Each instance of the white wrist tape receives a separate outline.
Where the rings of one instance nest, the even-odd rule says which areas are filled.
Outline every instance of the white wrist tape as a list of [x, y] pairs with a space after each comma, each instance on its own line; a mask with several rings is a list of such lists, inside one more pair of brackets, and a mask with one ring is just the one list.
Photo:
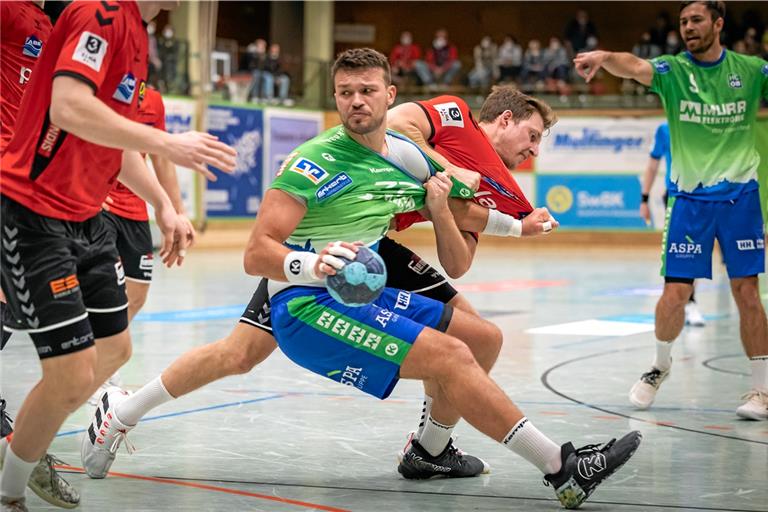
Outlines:
[[298, 284], [304, 284], [313, 282], [319, 280], [319, 276], [316, 274], [314, 269], [319, 257], [316, 253], [301, 251], [292, 251], [286, 255], [283, 265], [284, 273], [288, 282]]
[[518, 220], [511, 216], [500, 212], [494, 209], [489, 209], [488, 218], [486, 226], [482, 233], [488, 235], [505, 237], [509, 236], [518, 237], [522, 236], [522, 221]]

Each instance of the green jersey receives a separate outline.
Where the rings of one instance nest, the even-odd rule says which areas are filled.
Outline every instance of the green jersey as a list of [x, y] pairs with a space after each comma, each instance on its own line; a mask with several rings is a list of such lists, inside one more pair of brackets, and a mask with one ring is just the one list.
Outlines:
[[755, 124], [761, 98], [768, 98], [768, 61], [724, 50], [720, 60], [708, 63], [698, 61], [686, 51], [676, 55], [664, 55], [650, 60], [654, 70], [651, 90], [660, 96], [669, 122], [672, 153], [671, 182], [670, 195], [683, 195], [710, 200], [730, 200], [747, 191], [757, 189], [757, 170], [760, 160], [755, 144]]
[[[319, 252], [330, 242], [339, 240], [348, 242], [361, 241], [367, 245], [372, 245], [385, 235], [395, 214], [419, 210], [425, 206], [426, 191], [423, 185], [433, 173], [443, 169], [423, 153], [412, 141], [395, 132], [387, 131], [387, 145], [390, 152], [386, 158], [349, 137], [342, 126], [337, 126], [301, 145], [285, 160], [271, 188], [285, 191], [305, 204], [307, 208], [305, 216], [285, 243], [295, 249]], [[473, 195], [467, 188], [462, 196], [468, 198]]]

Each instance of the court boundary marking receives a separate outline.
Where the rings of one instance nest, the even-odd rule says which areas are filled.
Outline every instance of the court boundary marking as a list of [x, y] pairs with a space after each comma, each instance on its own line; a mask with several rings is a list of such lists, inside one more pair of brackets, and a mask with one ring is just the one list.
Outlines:
[[[211, 486], [211, 490], [235, 494], [243, 494], [243, 492], [232, 489], [222, 488], [205, 484], [192, 485], [197, 482], [206, 483], [216, 482], [226, 484], [288, 487], [330, 490], [389, 493], [467, 498], [497, 499], [523, 501], [532, 501], [550, 503], [559, 503], [556, 498], [529, 497], [523, 496], [503, 496], [483, 494], [453, 493], [403, 489], [383, 489], [360, 487], [347, 487], [328, 485], [306, 484], [299, 484], [226, 479], [158, 476], [153, 477], [109, 472], [110, 476], [150, 481], [184, 486], [188, 484], [193, 488], [205, 489]], [[690, 510], [720, 512], [758, 512], [760, 509], [744, 509], [680, 505], [657, 504], [594, 500], [588, 499], [587, 503], [594, 505], [610, 505], [630, 507], [661, 508], [680, 510]], [[71, 473], [83, 474], [82, 468], [64, 465], [55, 467]], [[316, 505], [308, 504], [324, 510], [352, 512], [346, 509], [322, 508]], [[281, 498], [267, 496], [270, 500], [282, 502]], [[258, 495], [259, 493], [247, 493]]]
[[746, 357], [744, 353], [740, 354], [730, 354], [722, 355], [710, 358], [702, 362], [703, 366], [711, 370], [723, 373], [740, 376], [746, 377], [750, 377], [751, 375], [747, 373], [717, 367], [711, 364], [714, 361], [724, 359], [742, 357]]
[[668, 424], [615, 411], [579, 400], [568, 395], [556, 389], [549, 382], [549, 375], [554, 371], [565, 366], [576, 362], [611, 354], [623, 352], [629, 352], [645, 348], [645, 346], [625, 349], [617, 349], [579, 357], [563, 361], [547, 369], [542, 375], [540, 379], [545, 388], [564, 399], [583, 406], [606, 413], [660, 427], [670, 428], [687, 432], [712, 436], [733, 440], [768, 446], [768, 442], [740, 437], [724, 434], [699, 430], [692, 428]]

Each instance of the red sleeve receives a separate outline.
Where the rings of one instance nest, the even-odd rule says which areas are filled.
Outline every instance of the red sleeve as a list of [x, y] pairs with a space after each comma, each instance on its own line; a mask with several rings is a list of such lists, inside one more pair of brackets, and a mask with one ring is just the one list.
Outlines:
[[449, 61], [454, 61], [458, 59], [458, 51], [456, 46], [451, 44], [450, 48]]
[[152, 92], [155, 97], [155, 103], [156, 105], [155, 110], [157, 114], [157, 117], [153, 126], [159, 130], [166, 131], [165, 118], [165, 110], [163, 101], [161, 96], [159, 92], [153, 90]]
[[113, 57], [119, 52], [121, 44], [119, 34], [122, 30], [119, 23], [115, 23], [116, 13], [121, 7], [117, 2], [77, 2], [67, 9], [57, 23], [65, 26], [66, 37], [54, 69], [54, 76], [63, 75], [73, 76], [86, 82], [96, 91], [103, 83]]
[[430, 145], [435, 146], [440, 145], [444, 138], [451, 135], [451, 131], [462, 130], [466, 123], [470, 123], [470, 113], [469, 108], [466, 102], [457, 96], [445, 95], [430, 99], [417, 102], [422, 108], [428, 116], [432, 131], [430, 137], [426, 140]]

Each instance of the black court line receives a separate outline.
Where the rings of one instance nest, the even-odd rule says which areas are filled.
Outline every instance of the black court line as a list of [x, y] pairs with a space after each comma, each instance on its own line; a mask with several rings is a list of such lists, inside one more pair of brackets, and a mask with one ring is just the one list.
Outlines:
[[574, 398], [554, 388], [549, 382], [549, 376], [553, 371], [562, 367], [576, 362], [610, 354], [633, 351], [645, 347], [636, 347], [636, 348], [612, 350], [580, 357], [564, 361], [553, 366], [548, 369], [542, 374], [541, 379], [542, 384], [549, 390], [555, 394], [567, 400], [586, 407], [606, 413], [625, 418], [661, 427], [722, 438], [740, 441], [768, 446], [768, 442], [713, 432], [699, 430], [692, 428], [685, 427], [660, 423], [656, 421], [630, 415], [597, 406]]
[[[266, 486], [271, 487], [278, 486], [296, 488], [306, 488], [324, 490], [355, 491], [362, 492], [452, 497], [525, 501], [531, 501], [549, 503], [560, 503], [554, 498], [549, 498], [518, 496], [504, 496], [481, 494], [451, 493], [428, 491], [421, 491], [402, 489], [388, 489], [309, 484], [296, 484], [268, 481], [255, 481], [209, 478], [193, 478], [153, 475], [154, 478], [183, 481], [198, 482], [209, 484], [219, 483], [224, 484]], [[760, 509], [744, 509], [679, 505], [640, 503], [613, 501], [601, 501], [588, 499], [586, 504], [595, 505], [608, 505], [640, 508], [645, 509], [665, 509], [706, 511], [721, 512], [760, 512]], [[83, 474], [79, 472], [59, 470], [63, 473]]]
[[716, 371], [724, 373], [748, 377], [752, 376], [749, 373], [732, 370], [725, 369], [712, 365], [713, 361], [732, 358], [745, 357], [745, 354], [731, 354], [729, 355], [724, 355], [710, 358], [702, 362], [702, 365], [707, 368]]

